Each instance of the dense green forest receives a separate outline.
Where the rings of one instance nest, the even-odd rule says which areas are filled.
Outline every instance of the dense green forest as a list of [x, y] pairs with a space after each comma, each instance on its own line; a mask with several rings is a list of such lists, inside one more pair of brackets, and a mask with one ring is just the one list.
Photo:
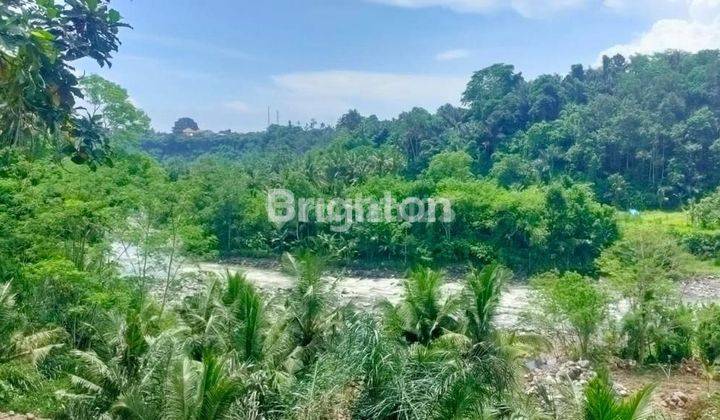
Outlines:
[[[693, 54], [674, 52], [645, 56], [606, 58], [600, 68], [573, 67], [567, 75], [543, 75], [527, 82], [511, 65], [497, 64], [474, 73], [461, 99], [465, 107], [443, 106], [433, 114], [417, 107], [392, 120], [364, 117], [353, 109], [339, 119], [336, 128], [271, 125], [266, 132], [245, 134], [173, 130], [172, 134], [153, 134], [145, 137], [140, 146], [164, 162], [174, 180], [205, 183], [204, 196], [193, 199], [204, 209], [198, 223], [205, 231], [203, 245], [214, 242], [210, 250], [190, 245], [196, 253], [218, 252], [221, 256], [271, 254], [310, 246], [342, 250], [344, 259], [439, 262], [472, 261], [486, 263], [496, 258], [515, 269], [531, 273], [552, 268], [589, 271], [598, 252], [617, 237], [610, 209], [595, 202], [621, 209], [683, 209], [714, 190], [720, 181], [716, 168], [720, 161], [720, 98], [720, 56], [716, 50]], [[284, 187], [303, 197], [380, 196], [384, 188], [398, 196], [451, 196], [460, 210], [458, 220], [450, 226], [363, 226], [339, 236], [318, 225], [287, 226], [280, 232], [264, 222], [260, 204], [267, 188]], [[207, 181], [208, 176], [232, 180], [233, 186]], [[206, 206], [208, 201], [216, 206], [214, 212]]]
[[[528, 81], [510, 65], [496, 64], [471, 75], [459, 107], [446, 104], [433, 113], [417, 107], [387, 121], [350, 110], [333, 125], [272, 125], [260, 133], [209, 132], [185, 116], [167, 133], [152, 132], [149, 118], [121, 86], [94, 75], [77, 76], [72, 64], [83, 58], [108, 66], [120, 45], [119, 29], [128, 26], [107, 0], [7, 1], [0, 4], [0, 418], [13, 412], [65, 419], [372, 419], [651, 419], [681, 408], [688, 418], [717, 418], [720, 408], [720, 306], [710, 300], [687, 301], [681, 290], [693, 276], [717, 277], [720, 259], [720, 50], [605, 58], [599, 68], [572, 67], [567, 75], [543, 75]], [[272, 188], [286, 188], [301, 197], [443, 197], [451, 200], [456, 217], [453, 221], [359, 223], [342, 233], [314, 220], [277, 227], [268, 220], [265, 197]], [[401, 295], [363, 307], [337, 288], [338, 267], [399, 269]], [[292, 280], [290, 288], [263, 288], [241, 272], [183, 272], [187, 262], [249, 256], [270, 259]], [[500, 328], [501, 297], [517, 282], [528, 290], [522, 324]], [[673, 384], [681, 376], [693, 395], [654, 393], [652, 383]], [[630, 390], [618, 387], [615, 375], [636, 380]], [[118, 256], [119, 250], [131, 256], [131, 273]], [[656, 395], [676, 406], [658, 406]]]
[[[720, 181], [714, 168], [720, 158], [718, 114], [720, 110], [720, 57], [717, 51], [705, 51], [695, 54], [675, 51], [647, 56], [605, 58], [600, 68], [588, 68], [574, 64], [567, 75], [542, 75], [528, 82], [512, 65], [496, 64], [473, 74], [462, 97], [463, 108], [444, 104], [434, 114], [418, 107], [403, 113], [393, 120], [383, 121], [374, 116], [364, 117], [352, 110], [340, 118], [336, 128], [273, 126], [265, 133], [244, 134], [203, 132], [191, 138], [181, 133], [153, 135], [142, 146], [161, 159], [196, 157], [206, 153], [221, 154], [237, 159], [257, 159], [257, 155], [294, 154], [325, 148], [330, 138], [335, 141], [327, 153], [334, 153], [336, 159], [347, 159], [387, 147], [400, 153], [402, 162], [384, 171], [415, 179], [424, 172], [435, 155], [444, 151], [463, 151], [472, 157], [472, 172], [479, 176], [489, 176], [505, 187], [524, 187], [541, 182], [548, 183], [566, 176], [575, 181], [590, 183], [600, 201], [620, 207], [675, 209], [713, 190]], [[368, 170], [350, 174], [338, 167], [336, 173], [343, 177], [338, 183], [355, 183], [375, 174]], [[332, 168], [321, 167], [326, 176], [335, 175]]]

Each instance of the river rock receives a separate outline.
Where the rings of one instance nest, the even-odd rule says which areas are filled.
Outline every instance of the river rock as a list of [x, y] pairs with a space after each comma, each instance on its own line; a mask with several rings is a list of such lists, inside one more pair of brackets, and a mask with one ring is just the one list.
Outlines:
[[685, 406], [689, 400], [689, 398], [686, 394], [681, 391], [675, 391], [670, 394], [662, 397], [662, 405], [668, 408], [673, 409], [681, 408]]
[[[586, 360], [574, 361], [565, 361], [560, 363], [555, 360], [551, 362], [539, 359], [525, 366], [531, 367], [530, 371], [525, 377], [528, 381], [526, 388], [526, 394], [537, 397], [546, 404], [559, 401], [563, 398], [563, 388], [571, 387], [575, 389], [582, 389], [590, 380], [596, 376], [595, 371], [591, 369], [590, 362]], [[550, 409], [553, 407], [545, 407]]]

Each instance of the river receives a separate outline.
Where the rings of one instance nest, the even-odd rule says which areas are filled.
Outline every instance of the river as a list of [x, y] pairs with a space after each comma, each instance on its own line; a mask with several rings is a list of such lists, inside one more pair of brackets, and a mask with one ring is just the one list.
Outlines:
[[[222, 276], [228, 272], [232, 273], [243, 272], [249, 281], [268, 294], [274, 295], [291, 288], [294, 280], [278, 268], [263, 268], [248, 264], [239, 264], [219, 262], [186, 262], [178, 265], [178, 279], [174, 296], [176, 300], [202, 289], [201, 275], [211, 273]], [[403, 296], [402, 279], [399, 274], [380, 277], [351, 274], [330, 278], [334, 283], [338, 298], [343, 303], [351, 303], [362, 308], [370, 309], [381, 300], [387, 300], [396, 304]], [[519, 327], [521, 314], [527, 310], [531, 300], [531, 291], [527, 285], [520, 283], [511, 283], [504, 286], [496, 319], [497, 326], [505, 328]], [[679, 287], [683, 300], [689, 303], [703, 303], [720, 301], [720, 277], [704, 277], [683, 283]], [[137, 257], [133, 249], [127, 250], [116, 245], [114, 249], [117, 261], [123, 274], [130, 275], [135, 272]], [[459, 281], [451, 280], [442, 286], [444, 293], [458, 292], [462, 286]], [[158, 277], [164, 277], [163, 270], [150, 271]], [[617, 315], [623, 311], [617, 307], [613, 312]]]

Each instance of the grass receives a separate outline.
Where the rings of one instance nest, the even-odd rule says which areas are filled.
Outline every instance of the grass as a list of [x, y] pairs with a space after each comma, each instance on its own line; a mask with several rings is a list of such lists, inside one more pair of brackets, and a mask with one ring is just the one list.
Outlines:
[[623, 231], [634, 227], [651, 227], [655, 229], [659, 229], [664, 230], [668, 233], [687, 230], [698, 229], [691, 224], [689, 215], [686, 212], [678, 211], [671, 212], [657, 211], [642, 212], [635, 217], [627, 212], [619, 212], [619, 226]]
[[[692, 224], [688, 213], [683, 211], [675, 211], [671, 212], [661, 211], [646, 211], [636, 215], [632, 215], [627, 212], [619, 212], [618, 220], [620, 229], [623, 234], [634, 229], [651, 229], [662, 232], [674, 237], [678, 237], [685, 234], [694, 233], [720, 233], [720, 230], [704, 229], [696, 226]], [[689, 263], [688, 270], [699, 275], [720, 275], [720, 256], [715, 259], [704, 259], [694, 258]]]
[[61, 408], [61, 403], [56, 397], [55, 392], [59, 389], [69, 388], [71, 384], [67, 377], [61, 377], [63, 378], [38, 380], [31, 390], [14, 390], [5, 388], [3, 401], [0, 401], [0, 411], [13, 411], [19, 413], [31, 413], [45, 417], [52, 418], [60, 412]]

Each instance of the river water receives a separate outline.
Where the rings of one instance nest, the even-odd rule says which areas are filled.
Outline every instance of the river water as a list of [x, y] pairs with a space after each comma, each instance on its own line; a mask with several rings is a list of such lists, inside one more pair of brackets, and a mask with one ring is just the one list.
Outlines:
[[[203, 288], [202, 276], [212, 274], [223, 276], [227, 273], [241, 272], [260, 289], [271, 295], [275, 295], [291, 288], [294, 279], [277, 268], [261, 268], [256, 266], [214, 262], [184, 262], [177, 265], [177, 276], [174, 298], [179, 299]], [[332, 278], [340, 303], [351, 303], [362, 308], [370, 309], [380, 301], [386, 300], [396, 304], [403, 296], [402, 277], [397, 276], [374, 277], [357, 275], [351, 274]], [[497, 326], [505, 328], [515, 328], [520, 327], [521, 314], [528, 309], [531, 301], [531, 291], [526, 284], [511, 283], [504, 287], [496, 319]], [[684, 300], [690, 303], [706, 303], [720, 300], [720, 279], [713, 277], [707, 277], [683, 283], [679, 288]], [[126, 275], [136, 275], [139, 258], [134, 248], [123, 248], [116, 244], [113, 248], [120, 271]], [[443, 293], [453, 293], [461, 290], [461, 283], [452, 280], [443, 285]], [[166, 277], [165, 269], [151, 269], [148, 274], [160, 278]], [[623, 312], [622, 305], [617, 305], [613, 311], [615, 316]], [[164, 266], [167, 262], [156, 261], [149, 266]], [[161, 294], [160, 288], [156, 288], [156, 294]]]

